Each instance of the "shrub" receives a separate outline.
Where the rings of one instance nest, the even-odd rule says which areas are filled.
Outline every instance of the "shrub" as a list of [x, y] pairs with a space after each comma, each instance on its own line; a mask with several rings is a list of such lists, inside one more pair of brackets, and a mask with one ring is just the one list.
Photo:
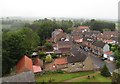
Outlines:
[[106, 65], [104, 65], [101, 71], [101, 75], [107, 77], [111, 76], [111, 75]]

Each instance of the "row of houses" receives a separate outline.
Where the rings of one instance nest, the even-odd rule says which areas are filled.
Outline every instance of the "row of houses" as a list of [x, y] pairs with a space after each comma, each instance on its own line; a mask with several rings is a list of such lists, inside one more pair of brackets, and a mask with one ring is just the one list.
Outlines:
[[79, 48], [78, 50], [75, 46], [73, 46], [70, 51], [70, 55], [68, 56], [63, 57], [59, 57], [55, 59], [50, 63], [44, 63], [44, 64], [43, 66], [43, 61], [39, 59], [40, 58], [34, 56], [33, 58], [30, 58], [27, 56], [26, 55], [22, 57], [19, 61], [16, 66], [16, 73], [18, 74], [23, 72], [32, 71], [34, 73], [38, 73], [43, 71], [41, 70], [46, 71], [48, 71], [63, 70], [67, 72], [71, 72], [82, 71], [89, 71], [94, 70], [94, 65], [92, 60], [89, 54], [88, 56], [83, 53], [82, 54], [82, 50], [81, 52]]
[[[102, 33], [98, 31], [90, 31], [90, 27], [88, 26], [80, 26], [76, 28], [71, 32], [71, 37], [70, 35], [69, 39], [65, 39], [67, 38], [65, 37], [64, 36], [65, 40], [60, 40], [58, 41], [54, 44], [53, 45], [54, 51], [57, 53], [64, 55], [69, 55], [72, 44], [73, 43], [77, 43], [81, 45], [81, 47], [83, 47], [86, 49], [84, 50], [90, 51], [95, 54], [99, 56], [101, 56], [105, 57], [106, 53], [107, 53], [108, 59], [111, 61], [113, 61], [114, 58], [113, 53], [111, 54], [109, 53], [108, 55], [108, 52], [112, 52], [110, 51], [110, 46], [108, 44], [112, 43], [113, 44], [119, 44], [118, 35], [119, 33], [116, 31], [105, 31]], [[56, 29], [54, 32], [57, 31]], [[63, 37], [59, 38], [60, 39]], [[61, 30], [60, 28], [59, 30]]]
[[92, 60], [90, 56], [87, 56], [78, 49], [76, 47], [72, 47], [70, 53], [70, 55], [66, 57], [62, 57], [54, 59], [55, 60], [51, 63], [46, 64], [45, 69], [45, 71], [54, 70], [52, 71], [57, 70], [63, 70], [67, 72], [71, 72], [82, 71], [87, 71], [94, 70], [94, 65]]
[[[89, 26], [80, 26], [76, 28], [71, 32], [71, 36], [72, 35], [74, 41], [77, 42], [76, 40], [83, 40], [81, 39], [84, 37], [90, 37], [95, 39], [100, 40], [106, 43], [109, 43], [120, 44], [120, 40], [118, 38], [120, 34], [120, 32], [116, 31], [103, 31], [103, 33], [102, 33], [98, 31], [91, 31]], [[77, 43], [82, 42], [80, 41]], [[85, 32], [82, 32], [83, 31]]]
[[[81, 29], [79, 28], [76, 29], [78, 30], [74, 29], [71, 34], [72, 36], [73, 42], [74, 42], [81, 45], [79, 46], [87, 51], [89, 51], [97, 55], [98, 56], [103, 56], [105, 59], [106, 57], [111, 61], [113, 61], [114, 58], [113, 53], [111, 53], [109, 44], [111, 43], [112, 44], [118, 44], [120, 43], [118, 39], [119, 33], [120, 32], [114, 31], [105, 31], [102, 33], [98, 31], [90, 31], [80, 32]], [[86, 27], [81, 28], [84, 29], [86, 29]]]

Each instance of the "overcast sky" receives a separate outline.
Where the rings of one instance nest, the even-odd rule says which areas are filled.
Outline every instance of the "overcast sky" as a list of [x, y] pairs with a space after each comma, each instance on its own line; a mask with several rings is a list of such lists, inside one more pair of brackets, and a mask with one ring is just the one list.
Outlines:
[[0, 9], [2, 13], [0, 13], [0, 17], [7, 16], [14, 16], [31, 17], [64, 17], [81, 18], [90, 18], [107, 19], [117, 19], [118, 17], [118, 1], [120, 0], [1, 0], [0, 3]]

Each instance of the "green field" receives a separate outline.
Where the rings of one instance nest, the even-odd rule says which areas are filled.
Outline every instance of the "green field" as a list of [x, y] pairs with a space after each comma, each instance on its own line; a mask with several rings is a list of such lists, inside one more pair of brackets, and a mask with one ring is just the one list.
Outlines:
[[53, 73], [48, 74], [44, 74], [42, 75], [36, 76], [36, 82], [44, 82], [42, 81], [46, 82], [49, 82], [49, 80], [52, 80], [52, 82], [62, 82], [66, 80], [67, 80], [78, 77], [88, 75], [93, 73], [95, 72], [79, 72], [77, 73], [66, 73], [62, 74], [58, 73], [51, 74]]
[[84, 78], [81, 78], [77, 80], [71, 81], [74, 82], [111, 82], [111, 78], [109, 77], [104, 77], [99, 74], [98, 74], [94, 76], [94, 79], [92, 75], [89, 80], [88, 77]]

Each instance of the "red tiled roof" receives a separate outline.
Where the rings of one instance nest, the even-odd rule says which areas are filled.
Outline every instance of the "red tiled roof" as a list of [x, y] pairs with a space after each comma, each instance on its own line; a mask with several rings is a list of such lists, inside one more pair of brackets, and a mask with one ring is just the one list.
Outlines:
[[33, 67], [32, 60], [28, 57], [26, 56], [27, 55], [23, 56], [17, 64], [16, 69], [16, 73], [19, 73], [30, 70], [31, 71], [33, 71]]
[[110, 55], [114, 53], [111, 51], [107, 51], [109, 52], [106, 52], [104, 53]]
[[40, 66], [33, 65], [33, 69], [34, 73], [41, 72], [42, 71]]
[[88, 29], [90, 27], [88, 26], [79, 26], [80, 29]]
[[55, 63], [56, 65], [59, 64], [57, 65], [62, 64], [67, 64], [67, 59], [65, 58], [57, 58], [59, 59], [55, 59]]
[[106, 40], [106, 42], [114, 42], [111, 40]]
[[34, 63], [34, 65], [39, 66], [43, 66], [43, 64], [42, 60], [38, 59], [40, 58], [35, 58]]

